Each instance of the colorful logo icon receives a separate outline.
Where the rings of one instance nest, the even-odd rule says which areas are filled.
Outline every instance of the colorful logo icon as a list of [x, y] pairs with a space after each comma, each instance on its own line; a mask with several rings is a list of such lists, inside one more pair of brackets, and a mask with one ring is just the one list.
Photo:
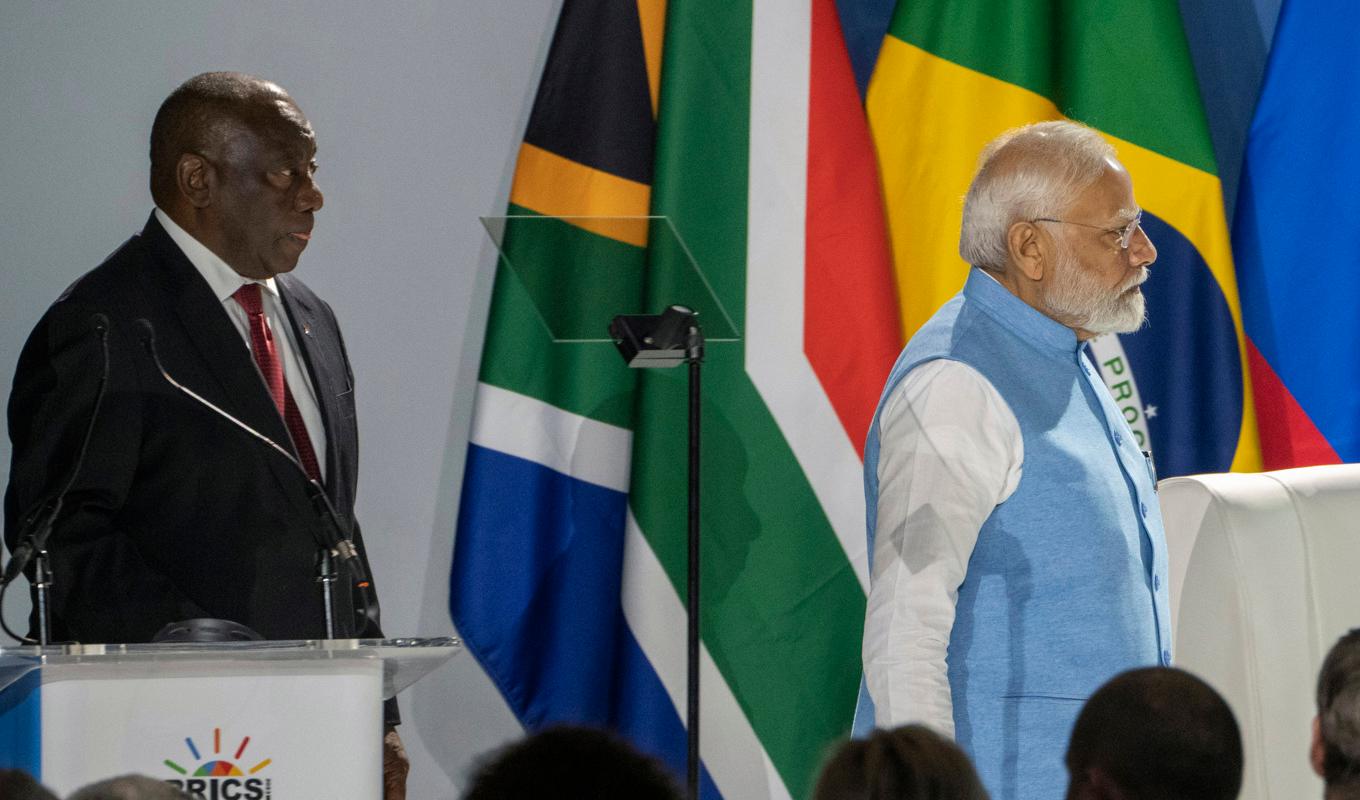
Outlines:
[[[223, 752], [221, 728], [213, 728], [211, 753], [204, 753], [192, 737], [186, 737], [183, 741], [197, 766], [187, 767], [169, 758], [163, 761], [164, 765], [182, 777], [168, 779], [169, 783], [176, 786], [191, 796], [208, 800], [264, 800], [272, 796], [269, 778], [253, 777], [271, 765], [272, 759], [267, 757], [257, 761], [253, 757], [242, 760], [251, 741], [249, 736], [243, 737], [233, 750]], [[246, 766], [250, 761], [255, 761], [254, 765]]]
[[186, 737], [184, 741], [195, 761], [202, 762], [191, 772], [171, 759], [167, 759], [162, 763], [180, 775], [199, 777], [216, 777], [254, 775], [272, 764], [272, 758], [265, 758], [244, 771], [238, 764], [250, 742], [250, 736], [244, 737], [236, 748], [230, 760], [221, 757], [221, 728], [213, 728], [213, 758], [205, 760], [201, 754], [199, 748], [191, 737]]

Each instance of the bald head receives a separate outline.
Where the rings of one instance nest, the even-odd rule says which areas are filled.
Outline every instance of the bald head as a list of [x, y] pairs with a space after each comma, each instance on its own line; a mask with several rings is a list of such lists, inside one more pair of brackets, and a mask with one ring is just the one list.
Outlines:
[[242, 276], [262, 281], [293, 269], [311, 237], [315, 213], [323, 206], [323, 196], [316, 182], [316, 138], [309, 123], [291, 97], [274, 83], [246, 74], [221, 72], [201, 74], [184, 83], [167, 98], [156, 117], [151, 138], [151, 192], [156, 203], [178, 227], [214, 253]]
[[1153, 667], [1127, 671], [1104, 684], [1088, 699], [1074, 725], [1065, 761], [1072, 777], [1067, 800], [1109, 797], [1136, 799], [1194, 798], [1198, 800], [1232, 800], [1237, 797], [1242, 781], [1243, 753], [1240, 732], [1231, 709], [1214, 689], [1192, 674], [1175, 668]]
[[168, 210], [177, 203], [176, 167], [182, 155], [192, 153], [218, 160], [228, 155], [232, 141], [241, 132], [281, 118], [310, 133], [310, 126], [293, 99], [277, 84], [251, 75], [233, 72], [208, 72], [193, 77], [174, 90], [161, 105], [153, 124], [150, 143], [150, 189], [155, 204]]
[[960, 254], [967, 263], [1003, 272], [1007, 265], [1007, 232], [1013, 223], [1045, 217], [1060, 217], [1072, 200], [1097, 181], [1112, 165], [1118, 166], [1113, 148], [1094, 130], [1078, 123], [1062, 120], [1038, 123], [1007, 131], [988, 144], [979, 157], [979, 165], [965, 198], [960, 240]]

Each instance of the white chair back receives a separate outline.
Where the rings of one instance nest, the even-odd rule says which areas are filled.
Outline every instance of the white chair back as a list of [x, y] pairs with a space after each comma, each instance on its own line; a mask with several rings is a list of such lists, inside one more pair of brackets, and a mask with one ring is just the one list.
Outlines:
[[1170, 595], [1176, 651], [1175, 664], [1204, 678], [1228, 700], [1242, 730], [1246, 760], [1242, 800], [1295, 800], [1322, 797], [1322, 785], [1307, 762], [1317, 672], [1328, 649], [1344, 633], [1360, 622], [1360, 465], [1335, 465], [1253, 474], [1215, 474], [1166, 479], [1159, 486], [1170, 560]]

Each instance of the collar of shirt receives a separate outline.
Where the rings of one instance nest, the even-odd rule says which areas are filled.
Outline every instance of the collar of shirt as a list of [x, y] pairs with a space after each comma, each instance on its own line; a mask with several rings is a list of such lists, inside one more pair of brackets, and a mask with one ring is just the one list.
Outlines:
[[217, 298], [225, 304], [241, 286], [250, 283], [258, 283], [277, 300], [278, 292], [275, 279], [271, 278], [261, 281], [243, 277], [212, 251], [179, 226], [160, 208], [156, 207], [154, 214], [162, 226], [192, 264], [208, 283]]

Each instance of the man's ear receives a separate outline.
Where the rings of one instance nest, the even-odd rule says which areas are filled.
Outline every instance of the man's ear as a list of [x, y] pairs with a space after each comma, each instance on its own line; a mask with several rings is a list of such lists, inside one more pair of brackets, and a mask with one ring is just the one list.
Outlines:
[[1320, 718], [1316, 715], [1312, 722], [1312, 732], [1310, 750], [1310, 762], [1315, 774], [1325, 779], [1325, 747], [1322, 739], [1320, 725]]
[[1042, 280], [1047, 264], [1047, 255], [1041, 245], [1038, 227], [1033, 222], [1021, 221], [1012, 224], [1007, 232], [1007, 247], [1011, 264], [1015, 265], [1024, 276], [1033, 281]]
[[217, 177], [213, 165], [200, 155], [193, 153], [183, 153], [177, 162], [175, 174], [177, 190], [193, 208], [205, 208], [210, 205], [212, 194], [216, 184]]

